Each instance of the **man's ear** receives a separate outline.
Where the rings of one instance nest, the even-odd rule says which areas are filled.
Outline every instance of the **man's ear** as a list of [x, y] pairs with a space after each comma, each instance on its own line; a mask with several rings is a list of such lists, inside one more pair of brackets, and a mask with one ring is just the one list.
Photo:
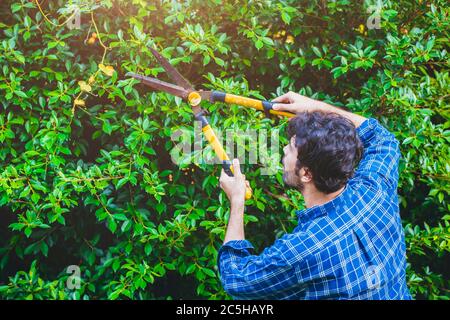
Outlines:
[[311, 182], [312, 180], [312, 174], [310, 170], [306, 167], [302, 167], [300, 171], [301, 182], [306, 183]]

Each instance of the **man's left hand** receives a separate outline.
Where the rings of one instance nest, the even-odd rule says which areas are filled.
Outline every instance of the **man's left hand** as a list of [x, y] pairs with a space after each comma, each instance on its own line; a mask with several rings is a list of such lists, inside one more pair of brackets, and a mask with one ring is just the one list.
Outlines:
[[231, 203], [239, 201], [245, 201], [246, 187], [250, 187], [249, 182], [245, 180], [245, 175], [243, 175], [240, 169], [239, 160], [234, 158], [233, 162], [233, 166], [234, 176], [232, 177], [228, 176], [222, 168], [222, 170], [219, 182], [220, 182], [220, 186], [225, 192], [227, 196]]

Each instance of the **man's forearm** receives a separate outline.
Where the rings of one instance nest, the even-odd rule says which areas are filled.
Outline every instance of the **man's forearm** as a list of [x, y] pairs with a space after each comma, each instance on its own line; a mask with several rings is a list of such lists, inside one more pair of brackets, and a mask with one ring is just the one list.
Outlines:
[[317, 103], [314, 108], [315, 109], [319, 111], [328, 112], [333, 112], [343, 116], [351, 121], [352, 121], [356, 128], [360, 126], [367, 118], [344, 110], [337, 107], [335, 107], [324, 102], [318, 101], [316, 101]]
[[224, 241], [224, 244], [231, 240], [245, 240], [244, 229], [244, 220], [243, 222], [244, 214], [244, 200], [240, 201], [231, 201], [231, 207], [229, 220], [227, 229]]

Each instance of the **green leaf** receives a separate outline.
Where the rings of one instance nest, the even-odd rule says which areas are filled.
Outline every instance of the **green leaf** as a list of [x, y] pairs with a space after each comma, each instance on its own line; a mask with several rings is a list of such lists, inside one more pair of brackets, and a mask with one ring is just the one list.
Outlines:
[[109, 121], [107, 120], [103, 120], [102, 130], [109, 135], [111, 135], [112, 131], [112, 127]]
[[13, 92], [15, 93], [15, 94], [20, 97], [24, 98], [28, 98], [28, 96], [22, 91], [17, 91], [19, 90]]
[[115, 232], [117, 228], [117, 224], [114, 219], [109, 219], [108, 222], [108, 227], [111, 231], [112, 233], [116, 233]]
[[147, 256], [151, 254], [152, 250], [153, 249], [151, 244], [149, 243], [148, 242], [145, 246], [144, 250], [146, 255], [147, 255]]
[[205, 66], [209, 64], [211, 57], [209, 55], [205, 55], [203, 59], [203, 65]]
[[281, 16], [283, 21], [287, 24], [289, 25], [291, 20], [291, 19], [290, 15], [286, 12], [283, 11]]
[[127, 177], [123, 177], [125, 178], [122, 178], [118, 181], [116, 185], [116, 189], [119, 189], [129, 181], [129, 178]]
[[320, 51], [317, 47], [313, 46], [312, 49], [316, 56], [318, 56], [320, 58], [322, 57], [322, 53]]
[[211, 277], [214, 277], [215, 279], [216, 275], [215, 272], [212, 270], [207, 268], [203, 268], [202, 271], [206, 274]]
[[125, 214], [121, 214], [121, 213], [119, 214], [113, 214], [114, 219], [121, 221], [125, 221], [128, 220], [127, 216]]
[[29, 238], [32, 232], [32, 229], [29, 227], [27, 227], [24, 231], [25, 234], [27, 238]]
[[255, 43], [255, 47], [259, 50], [260, 49], [263, 47], [263, 44], [262, 40], [258, 39]]
[[215, 61], [218, 65], [223, 67], [225, 63], [224, 60], [223, 60], [219, 58], [215, 57], [214, 59]]

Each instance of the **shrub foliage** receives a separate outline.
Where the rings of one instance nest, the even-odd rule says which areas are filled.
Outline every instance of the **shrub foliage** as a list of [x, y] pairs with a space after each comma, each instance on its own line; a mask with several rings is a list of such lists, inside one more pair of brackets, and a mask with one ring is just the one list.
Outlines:
[[[227, 1], [211, 0], [160, 1], [128, 0], [45, 1], [1, 0], [0, 47], [0, 297], [4, 299], [124, 299], [229, 298], [221, 287], [216, 268], [217, 251], [223, 240], [229, 209], [225, 196], [217, 189], [220, 166], [200, 163], [176, 165], [170, 161], [170, 153], [177, 144], [169, 138], [178, 127], [193, 129], [193, 114], [186, 104], [166, 94], [152, 92], [124, 76], [129, 71], [164, 77], [163, 71], [147, 48], [154, 45], [188, 78], [200, 88], [215, 88], [236, 94], [269, 99], [291, 90], [379, 119], [400, 140], [402, 154], [399, 190], [408, 251], [408, 283], [415, 298], [444, 299], [449, 297], [450, 204], [449, 199], [449, 74], [448, 70], [449, 6], [444, 0], [382, 1], [381, 10], [373, 10], [375, 2], [342, 0]], [[303, 208], [303, 200], [298, 192], [283, 188], [280, 169], [276, 175], [262, 175], [262, 164], [242, 166], [254, 190], [254, 198], [247, 203], [246, 235], [260, 250], [296, 225], [295, 210]], [[282, 134], [287, 121], [265, 118], [259, 111], [205, 102], [213, 126], [219, 128], [279, 130]], [[73, 280], [67, 270], [68, 265], [80, 266], [80, 289], [69, 289], [67, 282]], [[80, 28], [67, 28], [73, 21], [75, 5], [80, 8]], [[285, 135], [281, 134], [280, 143], [286, 143]], [[278, 158], [269, 152], [269, 160]]]

